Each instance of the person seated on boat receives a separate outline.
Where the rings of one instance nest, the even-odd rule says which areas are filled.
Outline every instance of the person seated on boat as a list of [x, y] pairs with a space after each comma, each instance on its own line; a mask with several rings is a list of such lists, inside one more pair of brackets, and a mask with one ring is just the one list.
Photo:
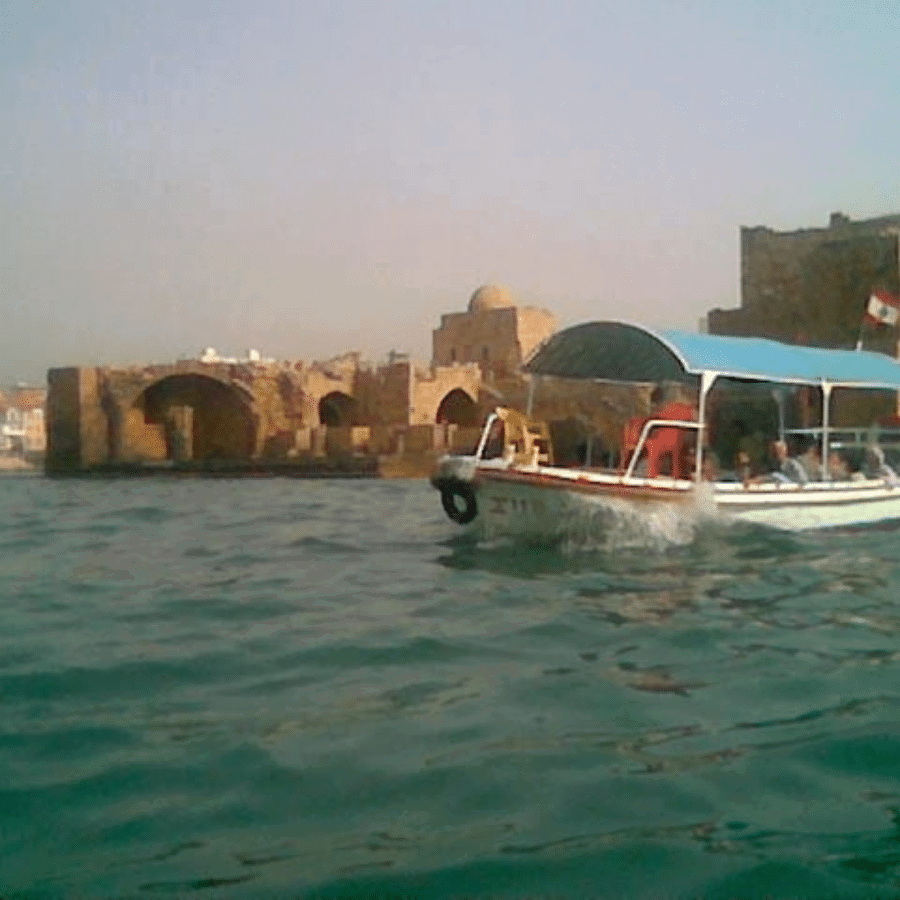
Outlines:
[[807, 477], [807, 481], [821, 481], [824, 477], [824, 469], [822, 463], [821, 449], [818, 441], [812, 440], [801, 454], [796, 457], [797, 461], [805, 470]]
[[851, 475], [851, 469], [849, 464], [841, 450], [831, 450], [829, 454], [828, 469], [830, 479], [836, 481], [845, 481], [850, 479]]
[[682, 478], [691, 479], [695, 478], [696, 466], [696, 439], [690, 438], [684, 442], [679, 459], [679, 468]]
[[[682, 452], [680, 469], [682, 479], [694, 480], [696, 473], [696, 437], [688, 437]], [[701, 479], [705, 481], [718, 481], [721, 475], [718, 456], [713, 449], [705, 445], [703, 449], [703, 455], [701, 465]]]
[[750, 454], [746, 450], [742, 450], [737, 453], [735, 460], [735, 478], [739, 481], [746, 487], [750, 484], [753, 478]]
[[786, 441], [780, 439], [774, 441], [771, 446], [772, 453], [774, 460], [774, 468], [768, 479], [783, 483], [807, 484], [809, 480], [809, 476], [805, 468], [798, 459], [790, 455]]
[[876, 445], [870, 445], [866, 449], [863, 471], [867, 478], [879, 478], [884, 479], [889, 485], [897, 485], [900, 481], [894, 469], [886, 462], [882, 448]]

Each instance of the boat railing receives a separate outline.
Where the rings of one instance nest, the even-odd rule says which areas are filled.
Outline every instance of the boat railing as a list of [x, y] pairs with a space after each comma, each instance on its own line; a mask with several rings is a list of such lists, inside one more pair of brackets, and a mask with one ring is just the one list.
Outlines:
[[[838, 445], [863, 449], [873, 444], [886, 445], [900, 448], [900, 429], [893, 427], [885, 427], [874, 425], [862, 427], [840, 427], [830, 428], [828, 433], [830, 446], [837, 447]], [[821, 441], [822, 433], [821, 425], [804, 428], [785, 429], [785, 437], [802, 437]]]
[[[552, 463], [552, 451], [549, 447], [549, 436], [545, 429], [525, 417], [514, 415], [506, 410], [498, 410], [488, 415], [474, 454], [476, 461], [501, 457], [511, 462]], [[692, 471], [681, 472], [682, 453], [689, 445], [684, 442], [687, 434], [696, 436], [703, 425], [695, 420], [663, 418], [648, 418], [643, 424], [627, 460], [621, 459], [625, 478], [637, 477], [635, 471], [645, 452], [648, 460], [648, 477], [660, 476], [659, 465], [661, 457], [671, 453], [673, 477], [682, 477], [688, 480], [694, 480], [699, 470], [696, 460], [691, 462]], [[507, 428], [512, 428], [517, 435], [507, 434]], [[515, 438], [523, 445], [519, 448]]]
[[495, 427], [495, 423], [502, 421], [496, 412], [491, 412], [487, 418], [483, 427], [474, 455], [476, 460], [482, 459], [489, 439], [494, 431]]
[[[635, 470], [646, 448], [648, 452], [648, 475], [653, 476], [658, 475], [654, 461], [656, 456], [667, 453], [672, 453], [672, 473], [674, 478], [679, 469], [679, 458], [683, 448], [681, 441], [684, 432], [698, 433], [703, 424], [695, 420], [686, 420], [659, 418], [648, 418], [644, 424], [626, 465], [624, 474], [625, 478], [635, 477]], [[668, 433], [651, 438], [651, 434], [656, 428]], [[696, 474], [696, 470], [688, 476], [692, 481]]]
[[488, 416], [474, 455], [477, 460], [500, 457], [509, 462], [522, 462], [534, 464], [548, 464], [552, 462], [552, 451], [549, 431], [545, 423], [536, 421], [516, 411], [498, 407], [495, 411]]

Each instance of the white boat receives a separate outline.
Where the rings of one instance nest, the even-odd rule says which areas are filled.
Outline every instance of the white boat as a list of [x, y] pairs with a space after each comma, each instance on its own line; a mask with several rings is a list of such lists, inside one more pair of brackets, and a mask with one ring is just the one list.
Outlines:
[[[586, 514], [599, 524], [637, 517], [715, 515], [788, 530], [867, 525], [900, 520], [900, 484], [884, 460], [884, 449], [900, 451], [900, 442], [883, 447], [900, 433], [862, 423], [852, 428], [832, 425], [834, 399], [840, 390], [888, 392], [891, 399], [900, 391], [900, 363], [880, 353], [793, 346], [758, 338], [738, 338], [657, 330], [619, 322], [594, 322], [561, 331], [539, 347], [524, 367], [534, 393], [545, 380], [556, 378], [587, 380], [609, 384], [678, 383], [695, 392], [695, 403], [678, 405], [626, 425], [622, 452], [615, 466], [563, 465], [555, 461], [548, 425], [531, 418], [531, 401], [527, 415], [499, 409], [489, 416], [474, 454], [442, 457], [431, 477], [449, 517], [460, 524], [476, 523], [494, 534], [553, 537]], [[710, 476], [710, 395], [714, 388], [750, 384], [765, 387], [778, 402], [778, 421], [770, 440], [805, 434], [826, 462], [835, 450], [860, 457], [865, 449], [882, 465], [834, 475], [825, 464], [820, 474], [798, 483], [775, 473], [720, 472]], [[799, 389], [815, 391], [820, 416], [815, 426], [786, 428], [783, 398]]]

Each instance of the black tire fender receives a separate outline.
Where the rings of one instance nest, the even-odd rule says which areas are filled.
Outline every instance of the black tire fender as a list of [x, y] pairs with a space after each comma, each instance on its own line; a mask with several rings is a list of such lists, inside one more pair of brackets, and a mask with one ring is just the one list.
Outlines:
[[468, 524], [474, 520], [478, 513], [476, 497], [471, 486], [463, 482], [453, 481], [441, 486], [441, 500], [444, 510], [450, 519], [462, 525]]

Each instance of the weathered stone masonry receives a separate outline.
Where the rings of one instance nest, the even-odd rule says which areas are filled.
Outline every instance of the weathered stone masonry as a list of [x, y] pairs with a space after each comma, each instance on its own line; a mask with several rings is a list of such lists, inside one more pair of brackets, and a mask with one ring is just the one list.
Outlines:
[[[763, 227], [742, 227], [740, 237], [741, 273], [741, 307], [733, 310], [713, 309], [708, 316], [708, 330], [715, 334], [768, 337], [789, 342], [834, 347], [854, 347], [870, 291], [884, 289], [896, 295], [900, 290], [900, 260], [897, 240], [900, 235], [900, 214], [855, 222], [839, 213], [833, 213], [828, 227], [779, 232]], [[896, 354], [896, 341], [894, 333], [865, 333], [866, 347]]]
[[[498, 401], [497, 380], [504, 378], [521, 394], [518, 367], [526, 351], [553, 332], [553, 317], [544, 311], [516, 309], [503, 289], [488, 287], [474, 293], [469, 312], [455, 315], [453, 328], [462, 328], [469, 342], [461, 347], [460, 358], [445, 359], [440, 350], [447, 337], [442, 325], [435, 333], [435, 358], [431, 367], [415, 364], [402, 354], [393, 354], [385, 364], [373, 367], [353, 352], [325, 362], [266, 362], [253, 357], [238, 362], [207, 358], [144, 366], [54, 369], [49, 372], [47, 469], [58, 472], [90, 470], [107, 466], [294, 459], [363, 455], [400, 455], [409, 451], [426, 455], [471, 444], [485, 415]], [[482, 309], [482, 296], [492, 297], [495, 305]], [[477, 344], [479, 359], [464, 358]]]

